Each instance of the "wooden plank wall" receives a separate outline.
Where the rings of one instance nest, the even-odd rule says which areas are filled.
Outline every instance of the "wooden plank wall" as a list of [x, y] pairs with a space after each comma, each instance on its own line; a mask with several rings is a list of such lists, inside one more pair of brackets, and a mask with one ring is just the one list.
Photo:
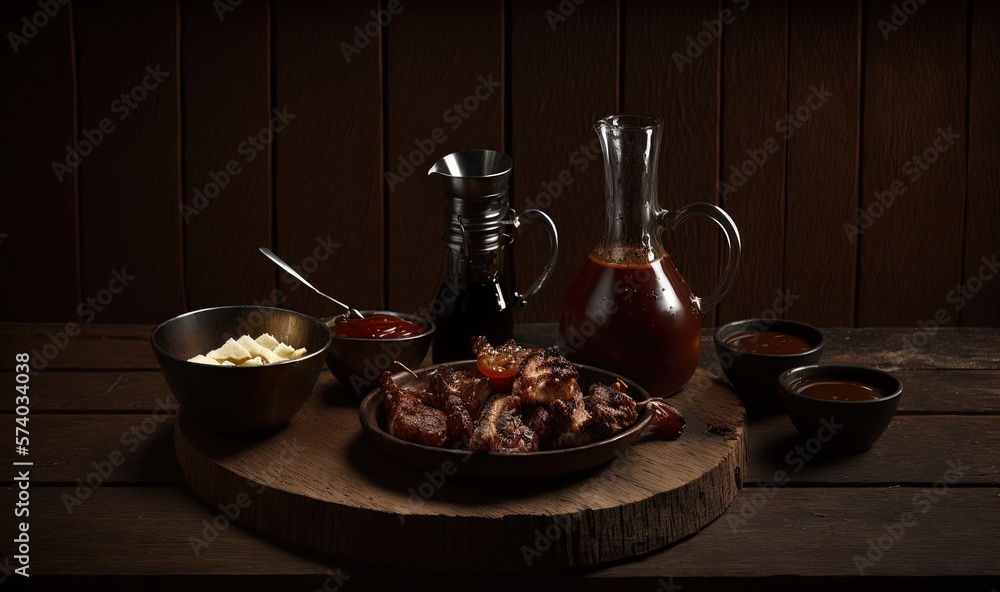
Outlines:
[[[541, 208], [554, 218], [561, 232], [561, 257], [551, 282], [516, 320], [521, 322], [556, 321], [565, 291], [599, 237], [604, 224], [601, 159], [593, 151], [593, 122], [613, 112], [651, 111], [666, 121], [659, 165], [662, 206], [673, 208], [692, 201], [716, 202], [736, 220], [743, 238], [742, 270], [732, 291], [703, 322], [708, 326], [777, 309], [783, 316], [824, 326], [1000, 325], [1000, 281], [992, 280], [1000, 250], [997, 101], [1000, 97], [1000, 12], [991, 2], [792, 2], [776, 0], [590, 0], [586, 2], [353, 0], [348, 2], [70, 2], [65, 5], [21, 0], [0, 3], [5, 42], [0, 57], [0, 122], [6, 134], [0, 179], [0, 272], [7, 283], [0, 300], [3, 321], [158, 322], [188, 309], [237, 303], [275, 303], [324, 317], [338, 310], [274, 269], [255, 249], [268, 245], [325, 289], [359, 307], [415, 311], [430, 304], [444, 271], [441, 182], [425, 175], [430, 164], [452, 151], [478, 147], [506, 150], [514, 158], [513, 199], [516, 209]], [[665, 237], [668, 250], [697, 294], [710, 291], [724, 262], [724, 247], [712, 223], [697, 220]], [[548, 242], [538, 225], [525, 225], [509, 253], [509, 282], [523, 291], [542, 268]]]

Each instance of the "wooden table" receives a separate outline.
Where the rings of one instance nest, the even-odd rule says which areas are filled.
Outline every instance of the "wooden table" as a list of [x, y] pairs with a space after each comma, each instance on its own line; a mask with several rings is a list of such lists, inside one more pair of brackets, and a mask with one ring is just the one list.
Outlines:
[[[244, 590], [384, 590], [434, 585], [441, 589], [635, 589], [639, 590], [720, 589], [735, 585], [735, 578], [752, 578], [754, 587], [879, 589], [908, 586], [917, 578], [964, 579], [960, 588], [990, 592], [1000, 587], [1000, 329], [942, 329], [914, 335], [913, 329], [831, 329], [824, 362], [865, 363], [895, 372], [906, 388], [896, 417], [880, 441], [869, 452], [849, 458], [818, 460], [796, 451], [797, 435], [786, 416], [750, 422], [751, 469], [744, 488], [726, 514], [699, 533], [671, 547], [642, 558], [578, 572], [514, 576], [391, 571], [377, 566], [351, 564], [297, 549], [225, 521], [196, 557], [191, 544], [220, 513], [191, 494], [182, 481], [173, 448], [173, 415], [176, 407], [149, 347], [150, 326], [94, 325], [63, 341], [62, 325], [0, 325], [0, 364], [4, 395], [0, 400], [5, 426], [1, 560], [4, 576], [17, 566], [12, 538], [21, 519], [13, 516], [19, 488], [12, 461], [30, 460], [30, 582], [105, 590], [239, 589]], [[54, 340], [64, 344], [45, 368], [30, 375], [30, 455], [18, 458], [12, 441], [15, 425], [15, 354], [42, 348]], [[518, 337], [540, 343], [554, 341], [554, 325], [518, 326]], [[718, 374], [709, 331], [702, 336], [702, 367]], [[325, 370], [316, 389], [327, 389], [335, 380]], [[905, 340], [926, 344], [916, 349], [904, 349]]]

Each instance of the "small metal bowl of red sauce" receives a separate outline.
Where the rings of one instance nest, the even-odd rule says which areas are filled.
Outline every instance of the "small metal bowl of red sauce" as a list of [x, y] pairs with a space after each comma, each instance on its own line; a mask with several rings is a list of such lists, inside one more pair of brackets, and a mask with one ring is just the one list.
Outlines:
[[732, 322], [718, 328], [714, 335], [715, 350], [720, 365], [728, 380], [750, 413], [756, 415], [767, 415], [781, 412], [782, 407], [778, 392], [778, 376], [788, 369], [819, 363], [826, 339], [823, 331], [811, 325], [788, 320], [759, 318]]
[[897, 408], [903, 389], [901, 381], [891, 374], [870, 367], [845, 365], [813, 365], [787, 370], [779, 378], [779, 393], [790, 419], [803, 437], [809, 439], [815, 438], [820, 446], [849, 453], [861, 452], [869, 449], [887, 428]]
[[386, 370], [396, 372], [400, 370], [397, 361], [412, 369], [421, 366], [432, 342], [435, 326], [432, 321], [421, 316], [380, 310], [360, 310], [364, 318], [350, 317], [346, 314], [325, 320], [332, 334], [332, 342], [327, 352], [327, 364], [334, 376], [349, 390], [360, 396], [367, 393], [377, 384], [379, 376]]

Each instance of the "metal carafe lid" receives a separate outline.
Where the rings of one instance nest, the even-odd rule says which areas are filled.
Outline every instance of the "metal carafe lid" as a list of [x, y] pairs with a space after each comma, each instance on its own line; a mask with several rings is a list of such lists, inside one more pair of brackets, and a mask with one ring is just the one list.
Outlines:
[[509, 179], [513, 164], [508, 154], [491, 150], [467, 150], [450, 154], [442, 158], [430, 168], [427, 175], [438, 174], [442, 177], [447, 200], [444, 212], [445, 233], [442, 238], [450, 247], [469, 251], [481, 251], [497, 249], [504, 241], [503, 225], [511, 223], [508, 193]]

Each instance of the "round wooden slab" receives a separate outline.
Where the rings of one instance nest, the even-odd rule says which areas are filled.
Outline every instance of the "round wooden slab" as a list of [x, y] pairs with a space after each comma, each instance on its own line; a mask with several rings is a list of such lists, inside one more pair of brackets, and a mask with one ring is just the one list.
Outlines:
[[676, 442], [658, 439], [652, 427], [613, 461], [599, 468], [568, 476], [507, 482], [463, 477], [460, 464], [447, 463], [435, 471], [419, 471], [390, 459], [362, 434], [355, 397], [325, 373], [310, 399], [284, 430], [261, 438], [242, 439], [213, 435], [181, 413], [174, 438], [179, 462], [191, 489], [226, 515], [274, 537], [345, 559], [405, 568], [494, 572], [566, 569], [646, 554], [694, 533], [719, 516], [736, 497], [749, 463], [745, 408], [730, 388], [700, 368], [690, 383], [670, 400], [686, 415], [686, 431]]

